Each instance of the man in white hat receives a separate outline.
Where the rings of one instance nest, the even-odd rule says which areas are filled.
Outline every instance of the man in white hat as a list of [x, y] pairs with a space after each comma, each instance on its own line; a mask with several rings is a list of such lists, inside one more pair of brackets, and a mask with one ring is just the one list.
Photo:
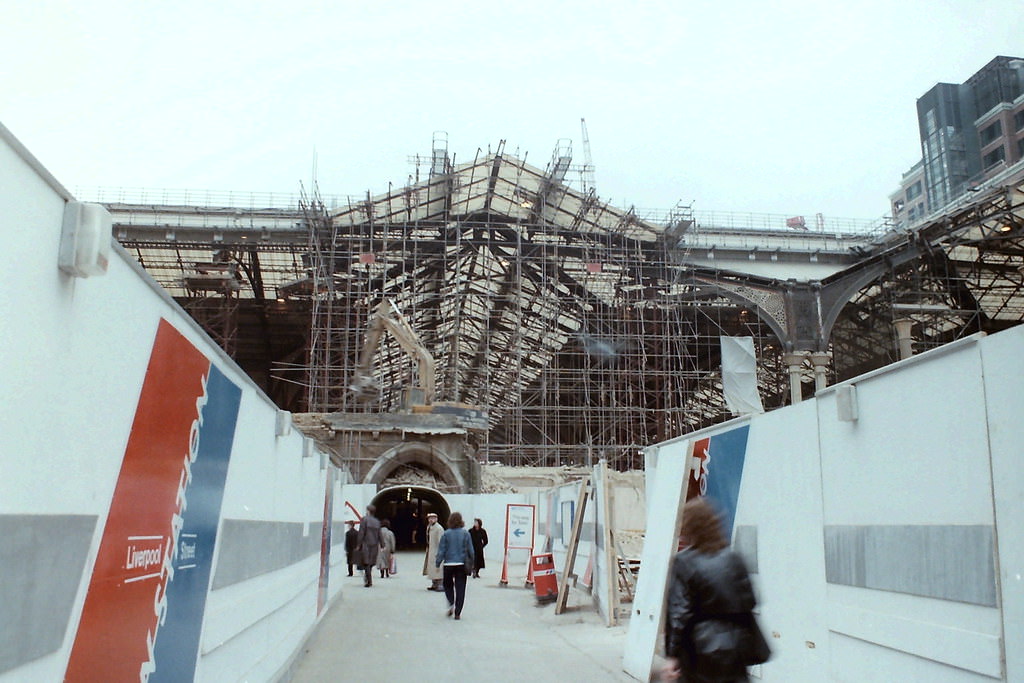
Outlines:
[[442, 581], [443, 577], [443, 570], [435, 565], [435, 559], [439, 544], [444, 531], [443, 527], [438, 522], [438, 515], [431, 511], [427, 516], [427, 523], [426, 534], [427, 546], [423, 572], [432, 582], [427, 590], [443, 591]]

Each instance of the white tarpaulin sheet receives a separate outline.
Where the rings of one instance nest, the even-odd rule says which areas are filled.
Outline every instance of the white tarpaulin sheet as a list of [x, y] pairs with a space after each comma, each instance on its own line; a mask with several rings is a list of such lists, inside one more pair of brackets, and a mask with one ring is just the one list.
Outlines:
[[752, 337], [721, 337], [722, 371], [724, 399], [731, 412], [737, 415], [759, 414], [764, 412], [757, 386], [756, 369], [756, 359]]

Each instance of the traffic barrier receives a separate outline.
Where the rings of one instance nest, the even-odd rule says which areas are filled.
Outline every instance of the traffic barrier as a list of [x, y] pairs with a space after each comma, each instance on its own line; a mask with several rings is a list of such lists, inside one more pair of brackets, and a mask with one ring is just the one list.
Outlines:
[[558, 590], [553, 557], [552, 553], [542, 553], [531, 557], [530, 566], [534, 583], [535, 592], [538, 603], [554, 602], [557, 598]]

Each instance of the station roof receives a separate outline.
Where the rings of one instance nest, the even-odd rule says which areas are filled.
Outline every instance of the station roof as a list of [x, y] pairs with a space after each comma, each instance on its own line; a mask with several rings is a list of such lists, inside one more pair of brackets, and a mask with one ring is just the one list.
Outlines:
[[[337, 316], [329, 331], [335, 385], [344, 386], [366, 328], [366, 316], [380, 298], [387, 295], [407, 315], [438, 362], [441, 398], [489, 407], [495, 421], [506, 418], [504, 437], [533, 439], [556, 451], [571, 432], [617, 431], [624, 444], [641, 446], [659, 430], [678, 431], [725, 417], [714, 351], [719, 335], [754, 335], [762, 344], [762, 391], [781, 402], [787, 377], [765, 328], [713, 284], [725, 280], [738, 289], [767, 291], [786, 282], [722, 268], [721, 252], [730, 252], [735, 262], [773, 261], [830, 259], [831, 278], [882, 262], [893, 269], [854, 292], [832, 339], [838, 377], [891, 361], [893, 315], [912, 315], [926, 343], [940, 343], [980, 329], [997, 329], [1023, 321], [1024, 197], [1022, 173], [913, 229], [877, 233], [750, 230], [703, 221], [683, 209], [652, 218], [631, 208], [616, 207], [566, 182], [571, 160], [555, 155], [543, 170], [498, 149], [450, 166], [446, 160], [419, 181], [360, 198], [308, 195], [296, 197], [166, 197], [105, 202], [114, 215], [116, 235], [152, 276], [213, 333], [223, 326], [222, 342], [245, 369], [280, 387], [267, 393], [290, 409], [309, 388], [304, 378], [326, 301]], [[411, 382], [410, 361], [396, 344], [385, 341], [376, 361], [386, 391]], [[548, 433], [545, 414], [557, 415], [560, 434]], [[591, 415], [604, 425], [584, 425]], [[621, 428], [626, 421], [647, 426]]]

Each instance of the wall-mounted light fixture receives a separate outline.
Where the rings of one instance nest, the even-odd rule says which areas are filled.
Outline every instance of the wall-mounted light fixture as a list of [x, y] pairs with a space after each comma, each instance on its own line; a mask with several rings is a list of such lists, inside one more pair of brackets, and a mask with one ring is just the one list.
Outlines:
[[285, 436], [291, 433], [292, 419], [291, 412], [283, 410], [278, 410], [276, 415], [275, 428], [275, 436]]
[[855, 422], [859, 419], [859, 415], [855, 385], [844, 385], [836, 388], [836, 402], [837, 416], [840, 421], [849, 422]]
[[106, 273], [109, 261], [112, 237], [112, 216], [101, 204], [69, 201], [65, 204], [58, 262], [60, 270], [71, 276], [84, 278]]

